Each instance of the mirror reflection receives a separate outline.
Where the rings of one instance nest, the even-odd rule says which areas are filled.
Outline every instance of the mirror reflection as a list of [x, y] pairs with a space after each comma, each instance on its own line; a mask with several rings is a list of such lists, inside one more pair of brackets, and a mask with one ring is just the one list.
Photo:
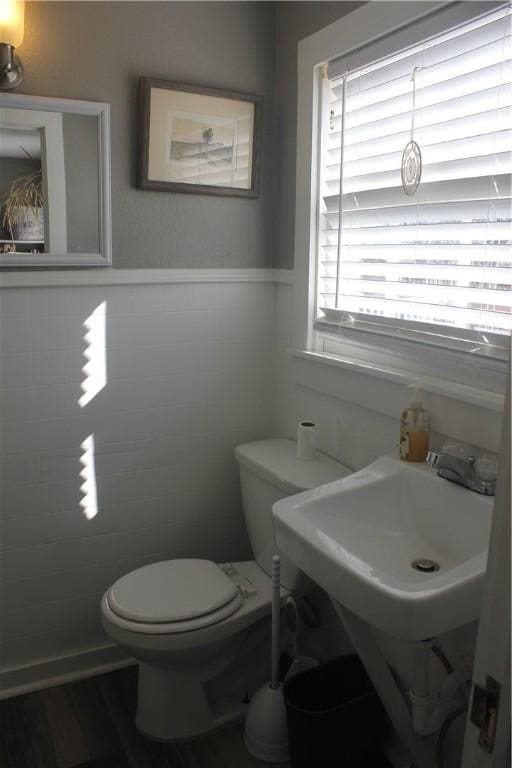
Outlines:
[[[42, 170], [60, 154], [64, 167], [64, 178], [53, 181], [64, 187], [65, 208], [51, 214], [62, 219], [57, 229], [62, 230], [65, 223], [66, 237], [60, 239], [58, 251], [65, 253], [91, 253], [99, 251], [99, 218], [98, 137], [97, 120], [96, 116], [49, 113], [61, 123], [61, 131], [56, 144], [50, 147], [47, 140], [43, 146], [41, 138], [42, 129], [5, 125], [3, 118], [0, 124], [0, 191], [2, 210], [2, 227], [1, 240], [4, 252], [19, 252], [40, 253], [56, 251], [49, 242], [48, 217], [45, 213], [45, 189], [48, 185], [47, 174]], [[53, 189], [48, 187], [48, 206], [51, 207]], [[45, 147], [48, 153], [44, 158]]]
[[35, 266], [56, 265], [71, 266], [104, 265], [110, 262], [110, 234], [108, 132], [108, 105], [29, 97], [17, 97], [10, 99], [4, 95], [0, 103], [0, 263], [6, 266]]
[[42, 178], [41, 143], [40, 131], [36, 129], [11, 128], [0, 125], [0, 196], [2, 213], [0, 235], [0, 243], [4, 253], [17, 251], [39, 253], [44, 251], [46, 241], [45, 236], [44, 198]]

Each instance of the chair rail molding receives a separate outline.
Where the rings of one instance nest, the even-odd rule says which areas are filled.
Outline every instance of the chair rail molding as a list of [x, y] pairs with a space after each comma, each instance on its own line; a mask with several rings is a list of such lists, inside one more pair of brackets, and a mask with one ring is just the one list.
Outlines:
[[0, 273], [0, 289], [34, 287], [67, 286], [93, 286], [191, 283], [266, 283], [293, 284], [293, 270], [265, 268], [241, 268], [237, 269], [223, 268], [202, 269], [186, 268], [163, 268], [161, 269], [127, 269], [89, 270], [58, 270], [32, 271], [28, 273], [16, 271], [7, 271]]

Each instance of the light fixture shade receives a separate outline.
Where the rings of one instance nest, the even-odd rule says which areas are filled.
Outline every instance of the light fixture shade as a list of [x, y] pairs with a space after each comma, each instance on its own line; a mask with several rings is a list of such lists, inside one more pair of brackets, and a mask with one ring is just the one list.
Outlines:
[[24, 34], [24, 0], [0, 0], [0, 44], [8, 44], [16, 48], [23, 42]]

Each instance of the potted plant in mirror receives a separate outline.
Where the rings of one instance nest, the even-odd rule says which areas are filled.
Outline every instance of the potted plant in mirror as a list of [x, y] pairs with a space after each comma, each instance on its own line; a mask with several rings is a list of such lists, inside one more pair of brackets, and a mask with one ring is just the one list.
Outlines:
[[12, 240], [20, 240], [44, 242], [44, 199], [42, 185], [42, 170], [40, 166], [35, 170], [13, 180], [9, 192], [4, 198], [2, 207], [3, 211], [2, 222], [3, 227], [8, 231]]

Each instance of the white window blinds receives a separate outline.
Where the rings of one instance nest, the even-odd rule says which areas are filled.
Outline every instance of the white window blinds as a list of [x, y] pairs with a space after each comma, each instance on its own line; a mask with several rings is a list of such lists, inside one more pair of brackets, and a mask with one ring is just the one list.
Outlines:
[[[330, 79], [323, 104], [317, 284], [317, 317], [327, 321], [340, 319], [340, 311], [351, 317], [390, 320], [419, 328], [421, 324], [502, 334], [512, 329], [511, 186], [512, 155], [511, 8], [507, 5], [372, 63]], [[402, 153], [410, 138], [414, 111], [414, 138], [422, 151], [422, 181], [412, 197], [403, 192], [401, 176]], [[413, 71], [415, 75], [415, 107], [413, 112]]]

